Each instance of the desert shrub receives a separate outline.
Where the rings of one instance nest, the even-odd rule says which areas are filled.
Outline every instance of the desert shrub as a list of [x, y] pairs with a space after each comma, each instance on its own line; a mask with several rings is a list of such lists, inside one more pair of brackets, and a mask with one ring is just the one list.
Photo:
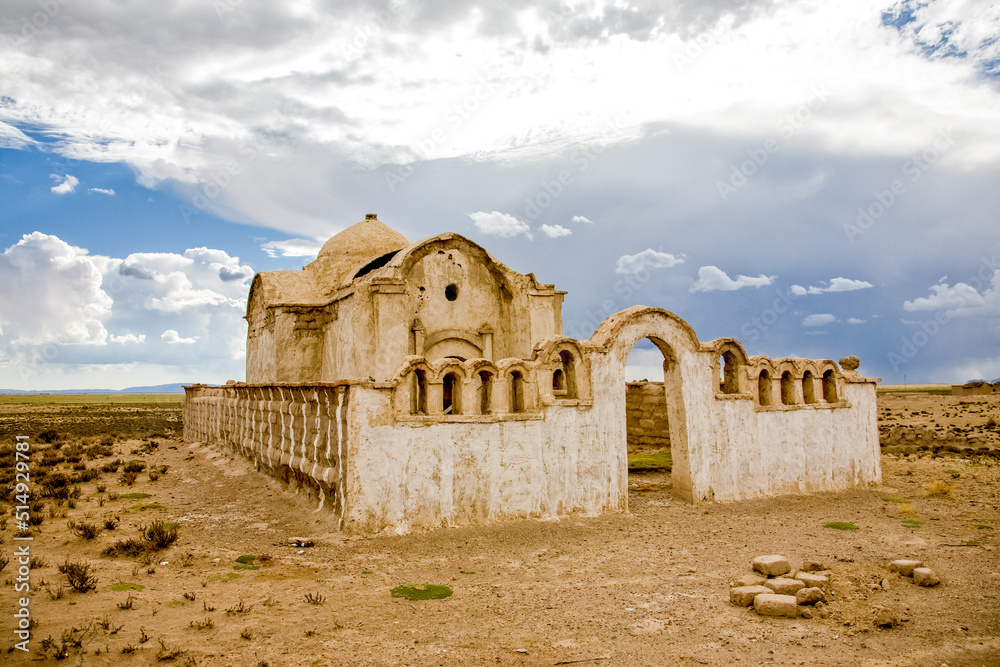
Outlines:
[[120, 521], [118, 517], [114, 517], [105, 520], [104, 525], [105, 529], [110, 530], [115, 530], [119, 524]]
[[142, 472], [146, 467], [145, 461], [138, 459], [134, 459], [136, 460], [131, 460], [125, 463], [123, 467], [123, 471], [127, 473], [131, 472], [138, 473]]
[[163, 549], [171, 545], [178, 538], [178, 532], [176, 527], [168, 526], [163, 521], [157, 521], [142, 529], [142, 535], [143, 539], [150, 543], [154, 549], [158, 550]]
[[91, 572], [89, 564], [81, 563], [71, 563], [67, 561], [59, 567], [59, 571], [65, 574], [71, 587], [78, 592], [85, 593], [96, 588], [97, 582], [96, 576]]
[[43, 443], [50, 444], [59, 440], [64, 439], [62, 435], [56, 431], [52, 430], [46, 430], [36, 435], [34, 439]]
[[117, 541], [104, 549], [100, 554], [107, 557], [116, 557], [120, 556], [131, 557], [137, 557], [147, 552], [147, 546], [142, 540], [135, 538], [130, 538]]
[[122, 464], [121, 459], [115, 459], [114, 461], [108, 462], [104, 464], [101, 468], [102, 472], [109, 473], [116, 473], [118, 469]]
[[136, 481], [138, 473], [134, 472], [124, 472], [119, 475], [118, 480], [119, 484], [123, 485], [130, 486]]
[[77, 482], [83, 483], [91, 481], [98, 478], [100, 476], [100, 472], [96, 469], [92, 468], [83, 470], [76, 476]]
[[76, 525], [74, 529], [74, 533], [85, 540], [89, 540], [93, 539], [99, 535], [101, 531], [100, 527], [96, 524], [83, 522]]
[[83, 448], [79, 445], [75, 445], [63, 449], [64, 460], [70, 463], [79, 463], [83, 456]]

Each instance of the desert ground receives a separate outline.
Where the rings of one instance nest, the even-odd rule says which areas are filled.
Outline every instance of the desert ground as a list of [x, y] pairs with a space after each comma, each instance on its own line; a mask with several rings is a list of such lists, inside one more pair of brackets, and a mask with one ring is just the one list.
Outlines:
[[[339, 533], [330, 517], [283, 483], [261, 475], [232, 453], [181, 442], [180, 397], [0, 397], [0, 529], [2, 664], [145, 665], [705, 665], [760, 664], [831, 665], [1000, 665], [1000, 396], [954, 397], [921, 392], [880, 394], [879, 423], [883, 446], [883, 485], [839, 493], [771, 498], [736, 503], [688, 505], [672, 497], [668, 471], [630, 474], [629, 513], [441, 529], [412, 535], [357, 538]], [[826, 618], [771, 618], [729, 603], [730, 585], [749, 573], [753, 556], [782, 553], [796, 566], [818, 559], [832, 576]], [[18, 529], [15, 435], [29, 435], [30, 543]], [[920, 559], [940, 576], [942, 584], [924, 588], [887, 568], [896, 558]], [[399, 585], [448, 586], [450, 597], [414, 601], [392, 595]], [[15, 613], [27, 597], [31, 629], [28, 652], [19, 651]], [[30, 591], [17, 593], [20, 565], [15, 551], [30, 548]], [[897, 619], [895, 627], [876, 627], [876, 615]]]

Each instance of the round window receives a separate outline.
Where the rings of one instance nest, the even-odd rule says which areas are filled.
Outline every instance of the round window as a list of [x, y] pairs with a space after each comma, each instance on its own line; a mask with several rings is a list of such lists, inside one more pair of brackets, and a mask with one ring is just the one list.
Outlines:
[[446, 286], [445, 291], [445, 295], [447, 300], [451, 301], [455, 301], [458, 296], [458, 288], [456, 284], [453, 283]]

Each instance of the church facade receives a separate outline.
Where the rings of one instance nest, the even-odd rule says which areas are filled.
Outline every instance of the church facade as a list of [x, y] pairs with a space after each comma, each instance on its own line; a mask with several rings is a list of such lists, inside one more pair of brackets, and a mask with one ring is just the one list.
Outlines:
[[443, 234], [413, 243], [371, 215], [327, 241], [316, 260], [299, 271], [265, 271], [254, 277], [248, 299], [247, 382], [188, 387], [184, 408], [185, 440], [229, 447], [250, 458], [260, 470], [301, 486], [337, 515], [344, 530], [367, 534], [570, 514], [628, 510], [625, 363], [636, 341], [650, 339], [663, 354], [663, 388], [673, 465], [672, 492], [685, 501], [736, 500], [787, 493], [840, 490], [881, 481], [874, 381], [860, 377], [856, 357], [834, 361], [748, 356], [738, 341], [730, 338], [701, 342], [686, 321], [664, 309], [636, 306], [608, 317], [587, 341], [562, 336], [562, 291], [508, 268], [477, 244], [457, 234]]

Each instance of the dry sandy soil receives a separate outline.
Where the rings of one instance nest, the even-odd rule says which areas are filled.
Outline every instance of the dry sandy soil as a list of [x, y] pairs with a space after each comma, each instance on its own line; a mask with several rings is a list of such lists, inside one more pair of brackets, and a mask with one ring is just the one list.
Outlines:
[[[671, 498], [668, 475], [650, 474], [630, 478], [630, 514], [440, 530], [416, 535], [350, 539], [338, 533], [326, 514], [231, 454], [170, 440], [177, 415], [161, 414], [141, 429], [121, 429], [129, 421], [112, 408], [0, 405], [0, 445], [9, 445], [18, 429], [31, 425], [34, 480], [50, 469], [76, 474], [73, 465], [99, 468], [116, 458], [145, 460], [147, 468], [130, 487], [119, 482], [119, 471], [80, 484], [79, 499], [40, 498], [42, 522], [33, 529], [30, 607], [33, 628], [29, 654], [14, 648], [16, 559], [1, 572], [0, 653], [3, 664], [146, 665], [162, 662], [198, 665], [669, 665], [794, 664], [807, 665], [1000, 665], [1000, 462], [989, 453], [998, 439], [988, 420], [1000, 420], [1000, 397], [964, 398], [891, 394], [880, 399], [884, 439], [883, 486], [840, 493], [691, 506]], [[729, 583], [749, 572], [752, 556], [783, 553], [796, 565], [806, 558], [822, 560], [833, 573], [830, 619], [767, 618], [729, 604]], [[178, 524], [178, 540], [150, 557], [106, 557], [101, 551], [157, 520]], [[35, 437], [43, 428], [71, 433], [83, 417], [91, 425], [81, 440], [96, 457], [43, 466], [47, 446]], [[890, 559], [923, 559], [944, 581], [925, 589], [887, 570]], [[454, 593], [445, 599], [417, 601], [391, 597], [391, 589], [403, 583], [448, 585]], [[74, 592], [56, 566], [66, 562], [88, 564], [98, 579], [95, 591]], [[99, 524], [116, 516], [120, 524], [87, 541], [70, 530], [70, 522]], [[0, 548], [9, 558], [16, 547], [12, 500], [8, 495]], [[888, 428], [901, 423], [934, 427], [951, 435], [907, 437]], [[903, 622], [894, 629], [876, 629], [872, 617], [882, 607], [897, 611]], [[106, 421], [108, 431], [132, 435], [101, 450], [99, 430]], [[72, 453], [82, 437], [71, 434], [55, 451]], [[854, 523], [856, 531], [825, 528], [833, 521]], [[312, 547], [289, 546], [291, 537], [310, 537]], [[122, 498], [125, 493], [149, 493], [149, 498]], [[154, 482], [147, 473], [168, 466]], [[256, 555], [246, 568], [236, 558]], [[140, 405], [133, 418], [149, 418]]]

